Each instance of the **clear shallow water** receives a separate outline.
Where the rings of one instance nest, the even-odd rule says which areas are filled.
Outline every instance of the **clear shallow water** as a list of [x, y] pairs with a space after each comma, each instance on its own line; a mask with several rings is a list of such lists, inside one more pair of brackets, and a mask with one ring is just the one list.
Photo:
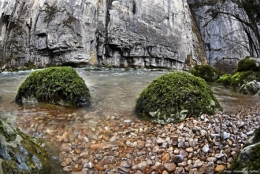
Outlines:
[[[86, 135], [90, 142], [97, 140], [101, 135], [104, 130], [114, 127], [120, 122], [126, 120], [135, 120], [136, 118], [133, 112], [136, 99], [143, 89], [153, 80], [167, 72], [159, 71], [137, 70], [124, 71], [126, 69], [111, 69], [113, 70], [104, 69], [101, 71], [84, 71], [84, 69], [76, 69], [78, 73], [84, 80], [90, 90], [91, 98], [91, 106], [83, 108], [67, 108], [45, 104], [18, 105], [13, 101], [16, 95], [18, 88], [25, 79], [32, 71], [27, 71], [11, 73], [0, 73], [0, 117], [6, 117], [10, 120], [25, 132], [36, 137], [43, 138], [51, 142], [58, 147], [65, 143], [72, 143], [83, 140], [80, 135]], [[249, 108], [259, 102], [259, 97], [249, 96], [236, 93], [218, 84], [210, 84], [215, 95], [219, 100], [225, 112], [237, 112], [245, 108]], [[58, 158], [56, 155], [52, 158]]]
[[[83, 114], [92, 113], [92, 116], [102, 119], [102, 116], [113, 115], [121, 115], [126, 117], [134, 117], [133, 111], [136, 99], [142, 90], [153, 80], [167, 72], [165, 71], [135, 70], [125, 71], [125, 69], [111, 69], [113, 70], [104, 69], [100, 71], [86, 71], [81, 68], [76, 69], [78, 73], [84, 80], [90, 90], [92, 103], [90, 107], [77, 109], [70, 108], [66, 108], [44, 104], [21, 106], [13, 102], [19, 87], [25, 79], [32, 71], [10, 72], [4, 72], [0, 74], [0, 115], [10, 115], [14, 116], [29, 115], [48, 115], [47, 113], [58, 115], [62, 113], [72, 113], [74, 112]], [[215, 95], [221, 103], [225, 111], [234, 108], [247, 107], [259, 101], [259, 97], [250, 96], [237, 93], [218, 84], [210, 84]]]

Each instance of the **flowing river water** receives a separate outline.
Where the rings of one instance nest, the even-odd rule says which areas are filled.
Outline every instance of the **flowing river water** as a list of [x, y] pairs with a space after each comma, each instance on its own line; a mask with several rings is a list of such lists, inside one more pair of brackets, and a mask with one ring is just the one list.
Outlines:
[[[67, 108], [45, 104], [37, 104], [33, 103], [21, 106], [13, 102], [19, 87], [25, 79], [32, 71], [8, 72], [4, 72], [0, 74], [0, 117], [4, 117], [9, 119], [17, 126], [25, 132], [38, 138], [43, 138], [57, 147], [61, 146], [63, 142], [73, 142], [80, 140], [79, 136], [90, 129], [92, 133], [88, 133], [87, 141], [98, 139], [100, 135], [99, 130], [104, 129], [109, 129], [109, 125], [113, 125], [113, 119], [107, 118], [120, 118], [121, 121], [133, 120], [137, 119], [133, 112], [136, 99], [143, 89], [153, 80], [163, 74], [167, 73], [167, 71], [135, 70], [115, 69], [102, 69], [98, 71], [86, 71], [82, 68], [77, 68], [77, 72], [84, 80], [90, 90], [92, 103], [90, 107], [80, 108]], [[249, 96], [236, 93], [220, 85], [214, 84], [210, 84], [215, 95], [219, 100], [225, 112], [238, 112], [258, 102], [259, 97]], [[53, 155], [54, 160], [58, 158], [58, 156]]]

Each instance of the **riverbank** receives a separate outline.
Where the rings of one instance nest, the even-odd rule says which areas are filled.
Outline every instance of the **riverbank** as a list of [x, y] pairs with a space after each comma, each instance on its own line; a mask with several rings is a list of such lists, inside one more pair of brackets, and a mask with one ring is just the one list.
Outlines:
[[[76, 173], [149, 173], [213, 173], [228, 170], [235, 157], [248, 139], [259, 125], [260, 120], [259, 103], [250, 108], [223, 108], [227, 112], [217, 114], [213, 116], [202, 115], [200, 118], [188, 118], [183, 123], [163, 125], [159, 125], [139, 120], [134, 117], [106, 114], [102, 115], [102, 120], [95, 118], [96, 113], [83, 110], [77, 113], [54, 115], [43, 115], [39, 113], [38, 116], [29, 115], [19, 120], [19, 126], [31, 135], [40, 136], [46, 139], [50, 140], [60, 148], [60, 158], [62, 166], [65, 172]], [[51, 124], [56, 121], [60, 121], [60, 125], [51, 128]], [[78, 121], [77, 127], [69, 125]], [[50, 119], [46, 129], [46, 118]]]

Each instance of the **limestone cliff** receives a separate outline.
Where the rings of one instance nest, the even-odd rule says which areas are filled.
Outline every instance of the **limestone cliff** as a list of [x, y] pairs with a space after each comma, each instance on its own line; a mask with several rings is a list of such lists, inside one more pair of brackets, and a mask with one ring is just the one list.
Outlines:
[[177, 69], [188, 68], [197, 64], [207, 63], [203, 45], [199, 34], [197, 26], [191, 15], [189, 6], [186, 0], [152, 0], [148, 1], [144, 0], [11, 0], [0, 0], [0, 13], [1, 17], [0, 30], [0, 43], [1, 47], [0, 54], [1, 64], [4, 68], [30, 66], [43, 67], [52, 65], [69, 64], [67, 65], [92, 64], [103, 66], [109, 65], [116, 66], [155, 67], [163, 67]]
[[[260, 49], [260, 23], [259, 0], [248, 0], [244, 1], [234, 0], [120, 0], [6, 0], [0, 0], [0, 65], [3, 69], [11, 67], [43, 67], [55, 65], [81, 65], [92, 64], [102, 66], [110, 65], [128, 67], [160, 67], [176, 69], [188, 69], [195, 65], [209, 63], [213, 65], [216, 61], [226, 58], [239, 59], [249, 56], [259, 57]], [[257, 13], [252, 13], [254, 7]]]
[[190, 0], [189, 3], [191, 9], [198, 24], [200, 31], [205, 47], [206, 54], [210, 64], [214, 65], [215, 61], [221, 60], [227, 58], [230, 60], [238, 60], [247, 56], [259, 57], [260, 51], [260, 10], [259, 12], [260, 4], [260, 0], [247, 0], [243, 1], [237, 0]]

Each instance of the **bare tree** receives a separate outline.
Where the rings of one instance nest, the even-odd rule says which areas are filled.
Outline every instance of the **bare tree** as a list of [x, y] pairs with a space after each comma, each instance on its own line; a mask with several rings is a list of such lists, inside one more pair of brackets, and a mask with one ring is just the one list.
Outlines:
[[225, 11], [222, 7], [221, 5], [216, 8], [212, 10], [212, 15], [213, 19], [218, 17], [218, 15], [226, 15], [231, 16], [241, 23], [246, 34], [248, 38], [249, 45], [250, 51], [249, 49], [250, 56], [259, 57], [260, 55], [260, 9], [260, 4], [259, 0], [230, 0], [238, 6], [234, 6], [234, 10]]

